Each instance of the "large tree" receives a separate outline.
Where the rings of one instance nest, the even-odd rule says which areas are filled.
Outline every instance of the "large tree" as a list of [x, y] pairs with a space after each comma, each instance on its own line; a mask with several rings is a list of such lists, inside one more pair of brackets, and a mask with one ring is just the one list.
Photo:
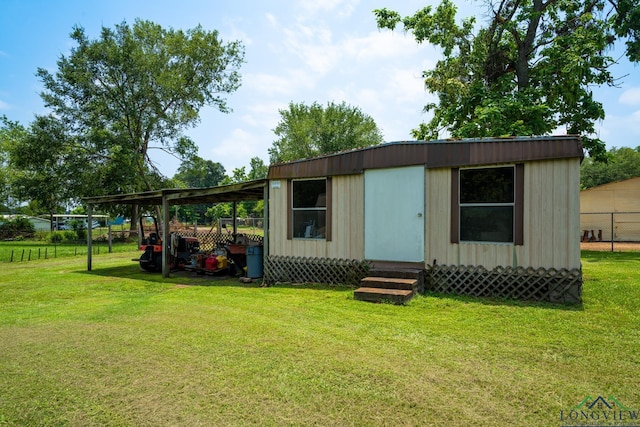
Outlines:
[[117, 185], [125, 191], [151, 190], [159, 186], [157, 179], [160, 175], [152, 160], [150, 150], [159, 149], [181, 158], [191, 158], [195, 153], [195, 144], [182, 133], [199, 122], [199, 110], [206, 105], [216, 106], [222, 112], [230, 111], [225, 96], [236, 90], [240, 84], [239, 68], [243, 61], [244, 51], [240, 42], [222, 43], [216, 31], [206, 31], [199, 26], [187, 31], [167, 29], [148, 21], [138, 20], [131, 26], [124, 22], [113, 29], [103, 27], [99, 39], [91, 41], [81, 27], [75, 27], [70, 37], [76, 44], [69, 55], [59, 57], [57, 73], [53, 74], [44, 69], [38, 69], [38, 74], [44, 85], [42, 98], [64, 125], [68, 136], [75, 139], [90, 161], [87, 165], [92, 173], [104, 169], [101, 176], [117, 180]]
[[225, 177], [225, 169], [223, 165], [217, 162], [203, 159], [195, 155], [193, 158], [188, 161], [183, 162], [172, 179], [187, 187], [193, 188], [196, 187], [212, 187], [218, 185]]
[[607, 162], [598, 162], [590, 157], [586, 157], [581, 165], [581, 188], [585, 189], [604, 184], [640, 176], [640, 146], [634, 149], [629, 147], [613, 148], [607, 152]]
[[[172, 180], [180, 186], [189, 188], [204, 187], [211, 187], [219, 185], [226, 176], [224, 166], [220, 163], [209, 160], [202, 159], [201, 157], [196, 156], [192, 159], [182, 163]], [[208, 208], [208, 204], [198, 204], [196, 205], [188, 205], [182, 206], [178, 209], [178, 218], [183, 221], [195, 221], [193, 220], [203, 221]]]
[[19, 123], [10, 121], [4, 116], [0, 116], [0, 212], [4, 212], [4, 210], [9, 208], [11, 204], [10, 200], [11, 196], [9, 182], [10, 184], [11, 171], [9, 165], [9, 151], [14, 142], [22, 138], [26, 131]]
[[279, 110], [282, 119], [273, 131], [278, 138], [269, 150], [271, 163], [289, 161], [337, 152], [349, 149], [365, 147], [378, 144], [383, 141], [383, 137], [374, 120], [356, 107], [350, 106], [343, 102], [342, 104], [328, 103], [326, 108], [316, 102], [309, 106], [303, 103], [297, 104], [291, 102], [287, 110]]
[[62, 123], [52, 116], [38, 116], [27, 130], [15, 125], [9, 145], [9, 166], [12, 172], [8, 181], [9, 186], [12, 196], [21, 201], [28, 201], [50, 215], [52, 230], [53, 230], [53, 214], [74, 199], [82, 182], [79, 178], [83, 173], [86, 164], [78, 159], [75, 152], [78, 148], [69, 138]]
[[457, 7], [449, 0], [443, 0], [435, 10], [430, 6], [404, 18], [394, 11], [379, 9], [374, 11], [379, 28], [394, 29], [400, 22], [406, 31], [411, 31], [418, 43], [426, 42], [441, 47], [443, 55], [434, 68], [423, 72], [426, 89], [438, 96], [438, 102], [426, 105], [424, 110], [433, 113], [433, 118], [413, 131], [415, 138], [432, 139], [447, 133], [454, 137], [488, 137], [493, 136], [547, 134], [563, 126], [568, 133], [582, 135], [584, 145], [594, 157], [602, 158], [605, 152], [604, 143], [594, 136], [594, 123], [604, 118], [605, 113], [601, 103], [594, 99], [591, 89], [594, 85], [614, 85], [618, 82], [609, 69], [616, 61], [607, 53], [620, 38], [626, 41], [626, 54], [630, 61], [640, 61], [640, 7], [637, 0], [486, 0], [488, 15], [486, 24], [478, 29], [473, 16], [456, 23]]

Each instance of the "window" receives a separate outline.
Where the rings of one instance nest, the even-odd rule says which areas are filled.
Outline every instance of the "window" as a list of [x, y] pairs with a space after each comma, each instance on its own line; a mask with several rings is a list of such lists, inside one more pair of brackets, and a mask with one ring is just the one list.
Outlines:
[[497, 242], [513, 242], [514, 228], [514, 208], [515, 204], [514, 185], [514, 167], [501, 167], [499, 168], [475, 169], [460, 170], [460, 189], [459, 193], [460, 203], [460, 241]]
[[523, 191], [524, 165], [519, 164], [515, 166], [452, 170], [452, 199], [451, 238], [452, 243], [465, 242], [489, 242], [522, 244], [523, 228]]
[[322, 179], [320, 180], [296, 180], [291, 182], [291, 214], [292, 238], [320, 239], [327, 239], [327, 180]]

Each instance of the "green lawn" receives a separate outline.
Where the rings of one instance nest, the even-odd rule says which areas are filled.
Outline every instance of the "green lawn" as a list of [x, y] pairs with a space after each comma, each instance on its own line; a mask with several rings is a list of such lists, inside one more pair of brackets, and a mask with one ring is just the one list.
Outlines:
[[[68, 242], [58, 243], [56, 244], [46, 241], [23, 240], [25, 241], [4, 241], [0, 242], [0, 263], [11, 262], [23, 262], [53, 258], [76, 256], [84, 256], [86, 259], [87, 251], [87, 246], [86, 241]], [[128, 243], [114, 242], [112, 245], [112, 252], [119, 252], [135, 250], [137, 243]], [[105, 241], [93, 242], [93, 253], [98, 255], [108, 253], [108, 243]]]
[[637, 379], [640, 368], [640, 253], [583, 253], [584, 305], [575, 307], [439, 296], [419, 296], [403, 307], [354, 301], [352, 288], [305, 285], [282, 285], [265, 288], [204, 277], [185, 276], [162, 279], [160, 275], [142, 272], [131, 260], [136, 251], [94, 257], [94, 271], [85, 272], [86, 259], [73, 257], [26, 263], [3, 263], [0, 272], [0, 426], [47, 426], [274, 425], [370, 426], [374, 425], [521, 426], [557, 426], [570, 424], [562, 419], [587, 396], [615, 397], [622, 405], [640, 411], [640, 390]]

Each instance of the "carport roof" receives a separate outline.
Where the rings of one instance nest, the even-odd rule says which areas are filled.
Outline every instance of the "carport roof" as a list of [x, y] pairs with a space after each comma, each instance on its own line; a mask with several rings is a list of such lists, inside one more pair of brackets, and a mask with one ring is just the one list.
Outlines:
[[261, 179], [234, 184], [221, 186], [200, 188], [174, 189], [165, 189], [153, 191], [92, 197], [83, 198], [84, 202], [90, 205], [109, 204], [129, 204], [152, 205], [162, 205], [164, 198], [171, 205], [183, 205], [207, 203], [215, 203], [254, 200], [260, 200], [264, 198], [264, 190], [267, 180]]

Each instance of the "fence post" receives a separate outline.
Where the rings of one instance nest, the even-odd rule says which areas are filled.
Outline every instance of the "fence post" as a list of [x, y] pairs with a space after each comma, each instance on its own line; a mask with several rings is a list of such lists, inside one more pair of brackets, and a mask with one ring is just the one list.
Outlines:
[[112, 253], [113, 252], [112, 245], [112, 228], [111, 224], [108, 224], [108, 253]]
[[614, 212], [611, 212], [611, 218], [610, 222], [611, 230], [611, 252], [614, 252]]

